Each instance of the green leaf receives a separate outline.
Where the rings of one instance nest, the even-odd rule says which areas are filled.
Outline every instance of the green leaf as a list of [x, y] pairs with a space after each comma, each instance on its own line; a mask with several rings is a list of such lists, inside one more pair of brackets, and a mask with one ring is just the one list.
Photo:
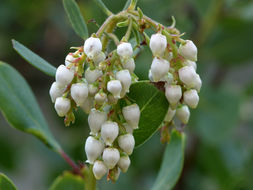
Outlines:
[[88, 30], [86, 24], [80, 11], [79, 7], [75, 1], [73, 0], [63, 0], [63, 2], [64, 8], [69, 19], [73, 28], [77, 35], [84, 39], [88, 37]]
[[67, 172], [63, 172], [65, 173], [61, 176], [57, 177], [53, 183], [50, 188], [50, 190], [84, 190], [84, 181], [80, 176], [72, 174], [73, 173]]
[[0, 190], [15, 190], [17, 189], [13, 183], [7, 176], [2, 173], [0, 173]]
[[131, 85], [130, 92], [128, 96], [133, 102], [137, 103], [140, 108], [141, 112], [140, 120], [139, 123], [139, 127], [138, 129], [134, 131], [134, 135], [136, 143], [136, 147], [142, 144], [152, 136], [157, 130], [161, 124], [167, 112], [168, 108], [168, 103], [166, 98], [163, 92], [157, 89], [153, 84], [149, 83], [149, 81], [140, 81], [142, 82], [138, 82]]
[[3, 115], [12, 127], [31, 134], [35, 136], [45, 143], [48, 147], [58, 152], [61, 150], [59, 145], [54, 138], [49, 129], [46, 121], [44, 117], [30, 88], [24, 78], [12, 67], [6, 63], [0, 62], [0, 109]]
[[32, 65], [41, 71], [50, 76], [52, 76], [54, 77], [56, 72], [56, 68], [39, 56], [17, 41], [16, 40], [12, 40], [13, 47], [17, 52], [20, 55], [27, 61]]
[[167, 144], [165, 152], [163, 157], [163, 161], [157, 178], [152, 189], [153, 190], [169, 190], [173, 188], [180, 176], [183, 167], [184, 155], [185, 140], [185, 136], [184, 134], [174, 130], [171, 135], [171, 139], [169, 144]]
[[106, 6], [103, 2], [102, 0], [94, 0], [97, 5], [103, 10], [105, 14], [109, 16], [113, 14]]
[[127, 0], [124, 6], [123, 10], [125, 10], [130, 6], [131, 0]]

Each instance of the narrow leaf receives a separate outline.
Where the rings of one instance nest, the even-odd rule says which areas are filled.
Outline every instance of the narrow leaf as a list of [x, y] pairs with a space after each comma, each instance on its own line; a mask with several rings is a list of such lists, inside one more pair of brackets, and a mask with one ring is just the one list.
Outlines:
[[6, 63], [0, 62], [0, 109], [3, 115], [12, 127], [25, 132], [31, 134], [35, 136], [42, 141], [50, 148], [58, 152], [60, 151], [60, 147], [49, 130], [48, 125], [45, 119], [31, 90], [24, 78], [12, 67]]
[[124, 6], [123, 10], [125, 10], [130, 6], [131, 0], [127, 0]]
[[64, 8], [72, 26], [77, 35], [84, 39], [88, 37], [88, 30], [86, 24], [80, 11], [79, 7], [75, 1], [76, 0], [63, 0], [63, 2]]
[[99, 7], [103, 10], [105, 14], [109, 16], [113, 14], [106, 6], [103, 2], [102, 0], [94, 0]]
[[16, 40], [12, 40], [13, 47], [17, 52], [21, 56], [32, 65], [41, 71], [50, 76], [55, 76], [56, 70], [56, 68], [39, 56], [17, 41]]
[[84, 180], [79, 176], [73, 174], [69, 172], [65, 172], [62, 176], [57, 177], [53, 183], [50, 188], [50, 190], [84, 190], [85, 188], [84, 184]]
[[173, 188], [180, 176], [183, 167], [184, 155], [185, 139], [185, 135], [174, 130], [171, 135], [171, 140], [169, 144], [167, 144], [165, 152], [163, 157], [163, 161], [157, 178], [153, 187], [152, 186], [152, 190], [169, 190]]
[[139, 127], [138, 129], [134, 131], [134, 135], [136, 143], [136, 147], [142, 144], [152, 136], [157, 130], [161, 124], [167, 112], [168, 108], [168, 103], [166, 98], [163, 92], [159, 90], [152, 84], [147, 81], [140, 81], [142, 82], [138, 82], [131, 85], [130, 92], [128, 96], [131, 100], [139, 105], [141, 112], [140, 120], [139, 123]]
[[17, 190], [17, 189], [13, 183], [7, 176], [2, 173], [0, 173], [0, 190]]

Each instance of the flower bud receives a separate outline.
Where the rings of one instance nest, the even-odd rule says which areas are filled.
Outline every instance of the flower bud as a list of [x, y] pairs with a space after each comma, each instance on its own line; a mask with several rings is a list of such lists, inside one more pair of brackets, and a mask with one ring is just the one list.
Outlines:
[[154, 82], [157, 82], [167, 74], [169, 70], [170, 66], [169, 62], [168, 61], [164, 59], [160, 59], [156, 57], [153, 60], [151, 67], [151, 71]]
[[100, 62], [104, 61], [106, 57], [104, 53], [105, 52], [100, 51], [102, 52], [100, 52], [93, 57], [93, 61], [96, 66], [98, 66]]
[[91, 97], [87, 97], [83, 104], [81, 105], [80, 106], [86, 114], [89, 114], [92, 107], [93, 107], [94, 103], [94, 99]]
[[138, 105], [136, 104], [132, 104], [132, 105], [124, 107], [122, 110], [123, 115], [128, 124], [134, 129], [137, 129], [138, 127], [140, 116], [140, 110]]
[[94, 109], [91, 109], [90, 113], [88, 117], [88, 121], [91, 132], [91, 134], [96, 135], [100, 130], [102, 125], [107, 119], [107, 114], [105, 112]]
[[189, 107], [194, 109], [195, 108], [197, 107], [199, 101], [199, 97], [197, 91], [194, 89], [190, 89], [192, 90], [185, 91], [183, 97], [184, 97], [184, 101]]
[[54, 82], [51, 86], [49, 92], [52, 102], [54, 103], [56, 99], [57, 98], [61, 96], [62, 96], [62, 95], [64, 91], [64, 87], [63, 87], [56, 82]]
[[169, 122], [172, 120], [176, 112], [177, 111], [170, 108], [172, 107], [169, 107], [166, 115], [165, 116], [164, 121]]
[[130, 58], [132, 56], [133, 52], [133, 50], [131, 44], [126, 42], [124, 42], [120, 43], [117, 47], [117, 54], [122, 57], [125, 58]]
[[130, 73], [133, 73], [135, 69], [135, 63], [133, 58], [129, 58], [127, 59], [122, 61], [122, 64], [123, 68], [129, 70]]
[[199, 93], [202, 85], [202, 82], [199, 75], [197, 74], [195, 79], [194, 80], [193, 84], [193, 88], [197, 90]]
[[103, 152], [103, 153], [102, 157], [104, 162], [109, 169], [113, 169], [118, 162], [120, 158], [120, 154], [118, 150], [119, 149], [113, 148], [105, 148]]
[[112, 92], [112, 95], [116, 98], [120, 98], [120, 94], [122, 89], [122, 86], [119, 80], [112, 80], [108, 82], [107, 85], [107, 89], [111, 94]]
[[94, 97], [97, 104], [101, 105], [105, 103], [104, 102], [108, 101], [107, 100], [107, 95], [103, 92], [100, 92], [96, 93], [95, 97]]
[[97, 92], [98, 91], [98, 87], [93, 84], [89, 84], [88, 87], [89, 94], [90, 96], [94, 96]]
[[123, 125], [126, 130], [126, 132], [132, 134], [133, 132], [133, 128], [127, 123], [123, 123]]
[[57, 68], [56, 72], [56, 76], [55, 74], [56, 81], [59, 85], [64, 86], [65, 86], [72, 82], [72, 81], [74, 77], [74, 72], [73, 72], [70, 70], [65, 67], [67, 66], [61, 65]]
[[70, 110], [71, 106], [70, 100], [67, 98], [62, 97], [58, 97], [57, 99], [56, 97], [55, 108], [55, 109], [58, 115], [61, 117], [65, 116], [68, 112]]
[[[67, 67], [76, 60], [74, 59], [76, 58], [74, 58], [72, 53], [70, 53], [66, 56], [65, 61], [65, 66]], [[74, 72], [75, 70], [75, 66], [74, 65], [69, 69]]]
[[135, 141], [133, 135], [131, 134], [124, 134], [126, 135], [122, 135], [118, 137], [118, 143], [121, 149], [129, 155], [131, 155], [133, 151], [135, 145]]
[[177, 108], [176, 113], [176, 115], [181, 122], [185, 124], [187, 124], [190, 116], [190, 112], [188, 106], [184, 105], [181, 107]]
[[99, 38], [97, 38], [91, 37], [87, 39], [84, 44], [84, 51], [87, 56], [91, 59], [93, 59], [95, 55], [96, 56], [100, 51], [101, 53], [102, 48], [102, 44]]
[[197, 66], [196, 62], [190, 60], [186, 60], [183, 64], [186, 66], [192, 66], [196, 72]]
[[104, 141], [106, 145], [111, 146], [114, 141], [117, 137], [119, 133], [119, 128], [117, 123], [116, 122], [108, 121], [106, 122], [104, 122], [101, 127], [101, 136]]
[[116, 74], [116, 79], [120, 81], [122, 85], [123, 89], [125, 92], [129, 92], [129, 90], [131, 83], [131, 76], [128, 70], [120, 70], [122, 71], [118, 71]]
[[108, 171], [108, 169], [106, 165], [105, 165], [103, 161], [97, 160], [94, 162], [93, 169], [93, 173], [94, 175], [97, 180], [101, 179]]
[[103, 72], [102, 71], [97, 69], [92, 70], [91, 71], [89, 67], [85, 72], [85, 78], [89, 84], [94, 83], [99, 77], [103, 75]]
[[183, 57], [192, 61], [197, 61], [197, 48], [194, 43], [190, 40], [186, 40], [185, 42], [186, 42], [185, 44], [181, 44], [179, 47], [179, 51], [178, 49], [179, 52]]
[[165, 51], [165, 50], [167, 46], [167, 41], [166, 36], [162, 35], [163, 34], [155, 33], [157, 34], [153, 34], [150, 39], [150, 43], [149, 45], [151, 50], [153, 54], [153, 55], [158, 57], [162, 56]]
[[127, 172], [127, 171], [129, 167], [131, 162], [129, 156], [122, 156], [121, 158], [120, 156], [119, 162], [117, 164], [119, 168], [120, 168], [123, 173]]
[[88, 86], [84, 83], [74, 83], [76, 84], [72, 84], [70, 91], [71, 92], [71, 96], [76, 103], [78, 107], [79, 106], [82, 105], [88, 96]]
[[86, 163], [87, 162], [91, 164], [93, 164], [96, 159], [102, 154], [104, 148], [104, 144], [100, 141], [91, 136], [89, 136], [86, 141], [85, 146], [85, 150], [87, 158], [87, 159]]
[[169, 72], [160, 80], [166, 82], [167, 84], [171, 84], [172, 83], [174, 79], [173, 75]]
[[180, 80], [188, 87], [190, 88], [194, 87], [195, 81], [196, 83], [197, 76], [196, 72], [192, 66], [185, 66], [181, 68], [180, 67], [179, 72], [178, 70]]
[[182, 91], [180, 86], [178, 85], [174, 85], [166, 84], [165, 87], [165, 94], [167, 99], [169, 103], [173, 105], [177, 104], [180, 99], [181, 99], [182, 95]]

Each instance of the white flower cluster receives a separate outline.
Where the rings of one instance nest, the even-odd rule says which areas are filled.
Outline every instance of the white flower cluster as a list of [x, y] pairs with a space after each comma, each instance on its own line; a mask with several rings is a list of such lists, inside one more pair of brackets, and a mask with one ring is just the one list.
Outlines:
[[[133, 51], [131, 44], [127, 42], [123, 42], [118, 45], [117, 50], [106, 56], [102, 49], [102, 44], [99, 38], [91, 37], [85, 41], [83, 48], [73, 53], [68, 54], [65, 61], [65, 65], [61, 65], [57, 68], [56, 75], [56, 81], [52, 85], [49, 92], [53, 103], [55, 103], [55, 108], [58, 115], [65, 118], [66, 121], [70, 120], [73, 121], [73, 108], [80, 106], [85, 112], [89, 114], [88, 118], [88, 122], [90, 129], [90, 135], [87, 139], [85, 145], [85, 150], [87, 157], [87, 162], [93, 165], [93, 172], [96, 179], [101, 179], [108, 171], [111, 176], [111, 180], [116, 180], [119, 175], [120, 171], [126, 172], [130, 164], [130, 160], [129, 155], [131, 155], [135, 145], [135, 141], [133, 135], [133, 130], [138, 128], [140, 114], [140, 110], [137, 104], [131, 104], [128, 102], [126, 106], [122, 108], [117, 106], [118, 100], [125, 97], [129, 90], [132, 81], [137, 80], [133, 77], [133, 72], [135, 68], [135, 64], [132, 57]], [[87, 64], [87, 68], [84, 72], [84, 64]]]
[[[149, 45], [154, 57], [149, 73], [149, 77], [152, 82], [157, 82], [161, 81], [165, 82], [165, 94], [167, 99], [170, 104], [165, 119], [166, 122], [170, 122], [173, 118], [175, 114], [182, 123], [187, 124], [190, 116], [190, 112], [188, 107], [193, 108], [193, 109], [197, 107], [199, 100], [198, 92], [199, 92], [202, 85], [202, 82], [199, 75], [196, 72], [197, 67], [196, 63], [197, 59], [197, 49], [193, 42], [187, 39], [183, 44], [181, 44], [176, 52], [182, 56], [182, 63], [179, 63], [173, 60], [173, 55], [171, 51], [167, 45], [167, 41], [166, 36], [159, 33], [152, 35], [150, 41]], [[172, 61], [173, 63], [174, 63], [172, 68]]]

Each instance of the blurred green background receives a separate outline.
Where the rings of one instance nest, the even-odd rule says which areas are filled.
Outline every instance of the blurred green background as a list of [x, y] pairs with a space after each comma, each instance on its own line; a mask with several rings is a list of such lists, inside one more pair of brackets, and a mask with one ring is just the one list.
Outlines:
[[[248, 190], [253, 189], [253, 60], [253, 0], [139, 0], [138, 6], [140, 6], [145, 14], [166, 25], [171, 25], [171, 15], [175, 16], [177, 23], [176, 27], [182, 32], [186, 32], [184, 39], [192, 39], [199, 49], [198, 71], [203, 81], [203, 87], [200, 94], [200, 102], [197, 110], [192, 110], [189, 124], [186, 128], [187, 140], [185, 163], [181, 177], [175, 189], [198, 190]], [[0, 0], [0, 59], [14, 66], [26, 79], [31, 86], [56, 138], [70, 155], [76, 160], [85, 161], [85, 156], [83, 147], [88, 134], [87, 117], [82, 111], [78, 111], [76, 123], [71, 127], [65, 127], [62, 118], [57, 117], [48, 93], [50, 86], [54, 79], [43, 74], [24, 61], [12, 48], [11, 39], [14, 38], [28, 47], [51, 63], [56, 67], [63, 63], [70, 46], [79, 46], [84, 43], [72, 30], [64, 12], [61, 0]], [[20, 190], [44, 190], [48, 188], [56, 176], [60, 175], [62, 171], [70, 168], [61, 158], [33, 137], [10, 128], [0, 114], [0, 170], [11, 178]], [[154, 181], [160, 166], [164, 147], [159, 140], [159, 133], [157, 133], [146, 144], [135, 150], [131, 157], [132, 163], [130, 169], [126, 174], [122, 174], [116, 184], [102, 180], [99, 184], [100, 189], [145, 190], [149, 188]], [[106, 17], [92, 0], [79, 0], [78, 3], [86, 21], [93, 19], [100, 25]], [[152, 59], [150, 51], [146, 48], [142, 55], [137, 58], [136, 74], [142, 79], [146, 79]], [[125, 4], [125, 0], [104, 0], [105, 4], [114, 12], [120, 11]], [[97, 31], [97, 26], [91, 22], [88, 26], [90, 33]]]

